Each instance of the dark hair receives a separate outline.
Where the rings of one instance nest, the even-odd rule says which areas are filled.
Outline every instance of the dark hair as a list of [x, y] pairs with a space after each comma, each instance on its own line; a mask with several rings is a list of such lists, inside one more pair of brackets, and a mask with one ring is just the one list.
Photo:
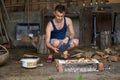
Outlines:
[[61, 13], [65, 12], [65, 6], [58, 4], [60, 5], [58, 5], [55, 7], [55, 11], [59, 11]]

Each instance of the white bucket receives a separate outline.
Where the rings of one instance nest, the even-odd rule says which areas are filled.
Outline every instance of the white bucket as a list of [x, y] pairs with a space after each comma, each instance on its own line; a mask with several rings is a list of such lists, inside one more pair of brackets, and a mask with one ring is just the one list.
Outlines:
[[37, 66], [37, 64], [39, 60], [39, 58], [25, 58], [21, 59], [22, 63], [22, 67], [29, 68], [36, 68]]

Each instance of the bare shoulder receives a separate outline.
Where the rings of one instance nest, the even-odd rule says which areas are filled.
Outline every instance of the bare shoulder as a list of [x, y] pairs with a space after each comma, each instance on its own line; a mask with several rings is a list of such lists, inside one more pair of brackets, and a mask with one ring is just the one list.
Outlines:
[[71, 18], [67, 17], [66, 18], [66, 22], [68, 26], [71, 25], [72, 25], [72, 21]]
[[53, 29], [51, 22], [49, 21], [46, 27], [47, 32], [48, 31], [52, 31]]
[[51, 22], [49, 21], [47, 25], [47, 26], [51, 26]]
[[71, 18], [67, 17], [64, 18], [66, 18], [66, 22], [67, 20], [68, 22], [71, 21]]

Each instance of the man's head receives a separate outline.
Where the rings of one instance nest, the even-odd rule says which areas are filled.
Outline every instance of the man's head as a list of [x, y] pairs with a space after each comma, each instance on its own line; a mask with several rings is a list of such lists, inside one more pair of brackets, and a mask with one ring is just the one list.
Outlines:
[[61, 13], [65, 12], [65, 6], [61, 5], [57, 5], [55, 8], [55, 11], [59, 11]]
[[56, 18], [56, 20], [57, 22], [61, 22], [63, 20], [65, 13], [65, 6], [61, 5], [57, 5], [55, 8], [54, 14]]

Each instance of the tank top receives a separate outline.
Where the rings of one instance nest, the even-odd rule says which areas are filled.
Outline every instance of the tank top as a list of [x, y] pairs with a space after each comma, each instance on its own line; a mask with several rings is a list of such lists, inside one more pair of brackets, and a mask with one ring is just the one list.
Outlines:
[[62, 29], [58, 30], [55, 25], [52, 19], [51, 22], [53, 27], [53, 31], [51, 33], [51, 39], [64, 39], [66, 34], [67, 28], [66, 20], [64, 16], [64, 24]]

